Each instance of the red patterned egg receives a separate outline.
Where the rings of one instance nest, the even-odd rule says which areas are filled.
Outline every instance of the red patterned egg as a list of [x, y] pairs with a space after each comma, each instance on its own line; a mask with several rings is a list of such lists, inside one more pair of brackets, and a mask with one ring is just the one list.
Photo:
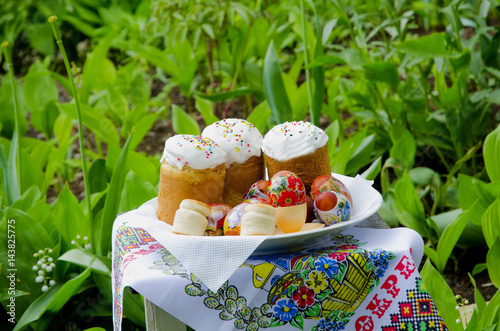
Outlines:
[[245, 212], [244, 211], [245, 206], [252, 203], [263, 203], [268, 204], [268, 201], [263, 199], [257, 198], [254, 198], [245, 200], [241, 203], [235, 206], [229, 211], [224, 220], [223, 229], [223, 235], [240, 235], [241, 225], [241, 219]]
[[206, 234], [211, 235], [222, 235], [223, 231], [224, 223], [225, 218], [231, 209], [230, 205], [219, 203], [212, 203], [208, 204], [211, 209], [211, 214], [207, 217], [208, 225], [206, 230]]
[[283, 207], [299, 205], [305, 203], [306, 193], [304, 185], [300, 178], [295, 173], [288, 171], [280, 171], [273, 176], [270, 181], [270, 185], [268, 186], [267, 193], [271, 204], [276, 207]]
[[314, 200], [320, 193], [330, 191], [340, 193], [344, 195], [349, 201], [352, 205], [352, 197], [349, 191], [345, 185], [338, 179], [332, 176], [328, 175], [323, 175], [317, 177], [314, 181], [311, 188], [311, 196]]

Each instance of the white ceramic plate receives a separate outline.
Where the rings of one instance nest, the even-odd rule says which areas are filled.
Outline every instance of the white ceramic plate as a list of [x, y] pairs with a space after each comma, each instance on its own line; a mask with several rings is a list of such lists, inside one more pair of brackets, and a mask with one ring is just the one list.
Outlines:
[[[366, 185], [365, 191], [362, 195], [356, 192], [351, 192], [353, 199], [353, 205], [355, 210], [348, 221], [335, 224], [323, 228], [301, 232], [286, 234], [280, 234], [268, 237], [262, 242], [254, 252], [253, 255], [263, 255], [297, 251], [310, 247], [318, 245], [329, 240], [335, 235], [363, 221], [377, 212], [381, 206], [383, 201], [381, 194], [371, 186]], [[335, 174], [331, 174], [343, 182], [348, 187], [355, 178], [346, 176]]]

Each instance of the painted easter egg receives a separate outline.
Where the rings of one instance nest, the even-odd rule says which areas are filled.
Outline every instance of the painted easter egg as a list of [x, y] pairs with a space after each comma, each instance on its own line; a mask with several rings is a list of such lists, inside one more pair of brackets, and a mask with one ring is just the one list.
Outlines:
[[263, 203], [268, 204], [267, 200], [262, 199], [258, 198], [254, 198], [245, 200], [241, 203], [235, 206], [229, 211], [224, 220], [223, 229], [223, 235], [240, 235], [241, 225], [241, 219], [245, 212], [244, 209], [246, 205], [253, 203]]
[[348, 198], [343, 194], [332, 191], [326, 191], [318, 194], [314, 201], [314, 212], [318, 221], [325, 224], [325, 226], [329, 226], [333, 224], [348, 221], [351, 215], [351, 204]]
[[217, 236], [222, 235], [224, 226], [224, 219], [231, 209], [230, 205], [219, 203], [211, 203], [207, 205], [209, 205], [211, 209], [211, 214], [207, 217], [208, 225], [205, 234], [212, 236]]
[[338, 179], [332, 176], [328, 175], [323, 175], [317, 177], [314, 181], [311, 187], [311, 196], [314, 200], [321, 192], [331, 191], [343, 194], [349, 201], [352, 205], [352, 197], [349, 191], [345, 185]]
[[263, 199], [267, 201], [268, 200], [267, 189], [268, 185], [269, 187], [269, 181], [265, 180], [261, 180], [251, 185], [247, 191], [244, 197], [244, 200], [246, 200], [254, 198], [258, 198]]
[[300, 205], [305, 203], [306, 193], [304, 185], [300, 178], [295, 173], [288, 171], [280, 171], [273, 176], [270, 181], [270, 184], [267, 189], [267, 193], [270, 203], [275, 207], [283, 207]]

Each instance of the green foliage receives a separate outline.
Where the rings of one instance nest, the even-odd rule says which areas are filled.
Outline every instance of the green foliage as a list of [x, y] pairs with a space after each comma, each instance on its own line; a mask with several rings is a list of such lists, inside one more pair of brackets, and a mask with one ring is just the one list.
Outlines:
[[[448, 326], [456, 327], [453, 295], [440, 275], [451, 261], [457, 263], [464, 250], [477, 246], [489, 249], [475, 270], [487, 269], [494, 286], [499, 287], [500, 131], [498, 109], [500, 102], [500, 29], [489, 24], [498, 20], [498, 4], [491, 1], [400, 2], [298, 1], [267, 2], [212, 0], [199, 2], [162, 0], [109, 3], [99, 0], [62, 0], [57, 3], [40, 1], [8, 1], [0, 17], [0, 37], [18, 48], [4, 47], [5, 75], [0, 80], [0, 226], [4, 234], [10, 219], [17, 220], [17, 238], [27, 246], [16, 258], [24, 279], [17, 292], [18, 328], [43, 329], [67, 312], [75, 311], [75, 301], [87, 296], [111, 292], [110, 261], [111, 225], [117, 214], [135, 208], [157, 195], [159, 156], [137, 151], [153, 126], [160, 121], [171, 124], [174, 133], [199, 134], [204, 126], [237, 112], [264, 133], [277, 122], [306, 119], [323, 127], [330, 138], [328, 144], [332, 171], [353, 176], [360, 173], [380, 187], [385, 201], [379, 213], [390, 225], [414, 228], [426, 241], [425, 253], [429, 258], [421, 273]], [[498, 322], [499, 291], [487, 306], [476, 291], [478, 307], [466, 330], [487, 330]], [[141, 297], [125, 293], [126, 316], [139, 327], [145, 325]], [[49, 254], [57, 265], [41, 284], [36, 282], [35, 254]], [[77, 196], [74, 178], [83, 172], [85, 193]], [[62, 40], [65, 73], [56, 51], [55, 41]], [[59, 23], [47, 24], [45, 19], [55, 14]], [[0, 250], [0, 263], [7, 264], [6, 252]], [[111, 314], [109, 301], [102, 315]], [[30, 54], [22, 63], [19, 54]], [[8, 286], [0, 280], [0, 289]]]

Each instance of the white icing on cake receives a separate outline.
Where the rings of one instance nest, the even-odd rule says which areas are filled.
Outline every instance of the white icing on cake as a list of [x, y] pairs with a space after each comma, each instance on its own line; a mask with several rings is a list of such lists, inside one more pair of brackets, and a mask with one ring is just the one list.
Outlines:
[[181, 170], [186, 165], [194, 169], [201, 170], [210, 168], [214, 168], [219, 165], [226, 162], [226, 154], [222, 148], [210, 138], [194, 135], [176, 135], [166, 140], [163, 155], [160, 162], [166, 162], [171, 165], [176, 167]]
[[296, 121], [294, 122], [286, 122], [272, 128], [264, 137], [263, 142], [262, 151], [268, 156], [278, 161], [285, 161], [297, 157], [307, 155], [324, 146], [328, 140], [327, 134], [321, 129], [308, 122], [300, 121]]
[[213, 123], [205, 128], [201, 135], [210, 138], [223, 148], [226, 153], [227, 157], [226, 167], [228, 167], [233, 163], [242, 164], [251, 157], [261, 155], [261, 150], [263, 138], [258, 129], [252, 124], [247, 121], [240, 119], [233, 119], [229, 118]]

